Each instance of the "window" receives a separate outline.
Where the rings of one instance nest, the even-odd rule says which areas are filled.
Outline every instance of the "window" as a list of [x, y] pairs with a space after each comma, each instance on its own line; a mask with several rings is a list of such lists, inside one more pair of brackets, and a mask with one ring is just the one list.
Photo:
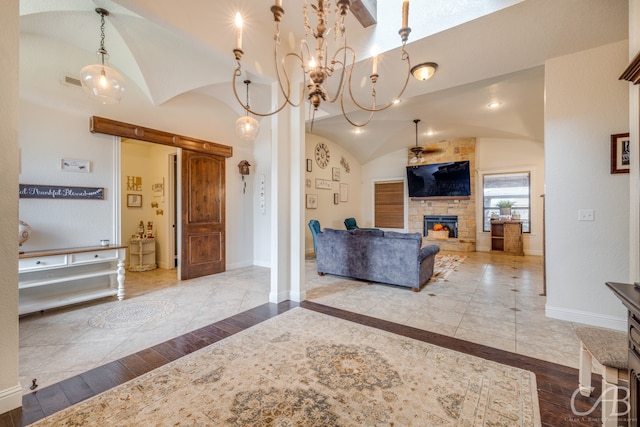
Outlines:
[[483, 231], [490, 232], [490, 220], [492, 215], [500, 215], [500, 208], [496, 205], [501, 201], [510, 201], [514, 203], [511, 209], [511, 215], [519, 215], [523, 225], [523, 232], [530, 233], [530, 172], [522, 172], [520, 173], [492, 174], [483, 176]]

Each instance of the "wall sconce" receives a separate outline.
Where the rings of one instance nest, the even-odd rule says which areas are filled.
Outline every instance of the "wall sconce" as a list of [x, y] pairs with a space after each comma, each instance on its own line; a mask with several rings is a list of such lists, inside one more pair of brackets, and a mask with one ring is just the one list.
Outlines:
[[243, 195], [246, 191], [246, 182], [244, 182], [244, 177], [245, 175], [249, 175], [250, 173], [249, 167], [251, 166], [249, 162], [247, 160], [243, 160], [238, 164], [239, 172], [241, 175], [243, 183]]

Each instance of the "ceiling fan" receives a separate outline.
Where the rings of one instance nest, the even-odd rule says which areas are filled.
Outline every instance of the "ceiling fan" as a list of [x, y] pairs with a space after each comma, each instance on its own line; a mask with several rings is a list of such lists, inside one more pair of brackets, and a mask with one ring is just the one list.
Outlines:
[[423, 158], [422, 159], [422, 154], [427, 154], [431, 153], [440, 152], [441, 150], [433, 147], [429, 148], [423, 148], [418, 145], [418, 124], [420, 121], [420, 119], [414, 119], [415, 126], [416, 144], [414, 147], [410, 147], [409, 150], [415, 155], [411, 158], [410, 163], [415, 163], [422, 162]]

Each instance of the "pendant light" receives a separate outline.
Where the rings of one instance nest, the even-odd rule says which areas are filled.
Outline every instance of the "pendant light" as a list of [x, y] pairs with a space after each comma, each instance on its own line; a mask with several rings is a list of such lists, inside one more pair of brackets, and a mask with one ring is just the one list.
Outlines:
[[259, 122], [254, 118], [249, 115], [249, 84], [252, 82], [249, 80], [245, 80], [244, 82], [246, 86], [246, 96], [245, 115], [237, 119], [235, 125], [236, 130], [236, 134], [243, 140], [248, 141], [253, 141], [257, 136], [259, 129]]
[[414, 164], [420, 162], [422, 162], [422, 154], [423, 150], [422, 147], [418, 146], [418, 124], [420, 121], [420, 119], [414, 119], [413, 121], [415, 124], [415, 138], [416, 144], [415, 146], [410, 148], [409, 150], [415, 155], [412, 159], [411, 157], [410, 163]]
[[98, 64], [88, 65], [82, 68], [80, 73], [82, 86], [85, 92], [90, 98], [103, 104], [114, 104], [119, 103], [125, 88], [124, 78], [115, 70], [109, 66], [108, 61], [109, 56], [104, 46], [105, 32], [104, 34], [105, 20], [105, 16], [109, 16], [109, 12], [102, 8], [96, 8], [95, 12], [101, 16], [101, 25], [100, 29], [101, 33], [100, 43], [100, 47], [97, 52], [98, 58]]

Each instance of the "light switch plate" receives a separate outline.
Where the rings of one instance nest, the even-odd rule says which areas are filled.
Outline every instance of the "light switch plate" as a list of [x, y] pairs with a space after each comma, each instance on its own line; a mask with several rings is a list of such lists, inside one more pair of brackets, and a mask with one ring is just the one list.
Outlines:
[[578, 220], [581, 221], [594, 221], [594, 210], [592, 209], [582, 209], [578, 211]]

